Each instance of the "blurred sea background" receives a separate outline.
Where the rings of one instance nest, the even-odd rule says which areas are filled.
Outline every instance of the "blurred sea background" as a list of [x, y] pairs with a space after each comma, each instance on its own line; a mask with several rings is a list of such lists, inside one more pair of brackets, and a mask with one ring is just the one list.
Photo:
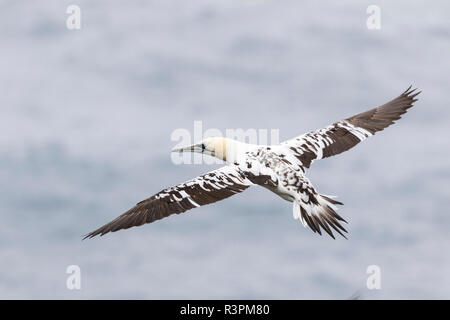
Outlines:
[[[450, 6], [449, 1], [340, 1], [142, 0], [46, 0], [40, 1], [0, 0], [0, 298], [5, 299], [106, 299], [183, 298], [228, 299], [345, 299], [360, 291], [361, 298], [384, 299], [450, 298], [449, 254], [450, 236], [449, 142]], [[178, 128], [193, 130], [194, 120], [202, 120], [204, 128], [279, 129], [281, 141], [387, 102], [405, 90], [410, 84], [423, 90], [419, 101], [397, 124], [341, 155], [314, 163], [307, 175], [320, 193], [337, 195], [345, 204], [339, 211], [348, 222], [349, 239], [322, 237], [293, 220], [291, 204], [264, 189], [256, 187], [224, 201], [140, 227], [81, 242], [82, 235], [106, 223], [151, 194], [220, 166], [216, 165], [175, 165], [170, 161], [171, 133]], [[82, 30], [66, 29], [67, 7], [72, 4], [80, 5]], [[81, 267], [82, 290], [68, 290], [66, 268], [73, 264]], [[368, 30], [366, 8], [373, 3], [381, 8], [381, 30]], [[381, 270], [381, 290], [367, 290], [367, 266], [378, 265]]]

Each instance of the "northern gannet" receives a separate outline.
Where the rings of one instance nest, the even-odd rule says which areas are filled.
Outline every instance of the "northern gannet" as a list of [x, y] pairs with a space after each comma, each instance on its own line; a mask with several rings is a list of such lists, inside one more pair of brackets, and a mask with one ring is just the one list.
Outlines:
[[260, 185], [275, 193], [284, 199], [293, 203], [293, 217], [320, 234], [322, 229], [335, 239], [332, 229], [346, 238], [342, 232], [347, 232], [340, 222], [347, 222], [336, 211], [336, 205], [343, 205], [335, 197], [319, 194], [305, 175], [305, 169], [310, 167], [312, 161], [339, 154], [351, 148], [360, 142], [389, 126], [410, 108], [417, 99], [414, 98], [420, 93], [410, 88], [388, 103], [348, 118], [321, 129], [304, 134], [276, 145], [254, 145], [220, 137], [208, 138], [199, 143], [186, 147], [172, 150], [172, 152], [195, 152], [210, 155], [225, 161], [227, 165], [183, 183], [163, 190], [138, 204], [112, 221], [85, 236], [87, 238], [153, 222], [173, 214], [179, 214], [193, 208], [219, 201], [241, 192], [253, 185]]

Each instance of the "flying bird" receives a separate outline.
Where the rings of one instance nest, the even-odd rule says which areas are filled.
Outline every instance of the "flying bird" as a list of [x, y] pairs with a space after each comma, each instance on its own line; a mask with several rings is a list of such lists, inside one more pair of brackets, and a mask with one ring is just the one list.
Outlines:
[[324, 128], [301, 135], [276, 145], [255, 145], [220, 137], [208, 138], [194, 145], [172, 150], [172, 152], [193, 152], [209, 155], [225, 161], [227, 165], [175, 186], [167, 188], [140, 202], [132, 208], [110, 222], [85, 236], [83, 239], [153, 222], [173, 214], [178, 214], [194, 208], [219, 201], [241, 192], [254, 185], [258, 185], [268, 189], [293, 204], [293, 218], [299, 220], [305, 226], [320, 234], [324, 231], [334, 239], [333, 230], [345, 238], [346, 231], [342, 224], [345, 220], [336, 212], [338, 205], [343, 205], [333, 197], [321, 194], [317, 191], [306, 176], [305, 172], [315, 160], [326, 158], [346, 151], [364, 140], [394, 123], [417, 101], [416, 96], [420, 93], [410, 87], [406, 91], [392, 101], [367, 111], [334, 123]]

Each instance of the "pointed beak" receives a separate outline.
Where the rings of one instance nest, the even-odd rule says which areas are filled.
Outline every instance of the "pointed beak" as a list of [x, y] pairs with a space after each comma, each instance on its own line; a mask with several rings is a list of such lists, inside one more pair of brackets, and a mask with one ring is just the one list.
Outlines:
[[172, 152], [193, 152], [200, 151], [201, 153], [201, 145], [200, 147], [197, 145], [190, 145], [192, 146], [188, 146], [180, 148], [175, 148], [170, 151]]

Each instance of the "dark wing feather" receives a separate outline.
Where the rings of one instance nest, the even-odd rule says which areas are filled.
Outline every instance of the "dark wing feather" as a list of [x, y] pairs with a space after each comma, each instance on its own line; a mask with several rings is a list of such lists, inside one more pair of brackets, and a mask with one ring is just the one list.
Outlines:
[[101, 236], [107, 233], [138, 226], [158, 220], [173, 214], [178, 214], [196, 207], [212, 203], [227, 198], [248, 188], [252, 183], [242, 175], [234, 167], [226, 166], [219, 169], [215, 170], [179, 185], [165, 189], [149, 198], [140, 202], [135, 206], [112, 221], [85, 236], [84, 239], [93, 237], [99, 235]]
[[399, 119], [408, 109], [412, 107], [414, 102], [417, 101], [416, 96], [421, 92], [416, 92], [417, 89], [412, 90], [410, 86], [406, 91], [392, 101], [380, 106], [335, 123], [325, 128], [314, 131], [284, 142], [301, 162], [304, 166], [309, 167], [313, 160], [329, 157], [343, 152], [351, 148], [360, 142], [389, 126]]

